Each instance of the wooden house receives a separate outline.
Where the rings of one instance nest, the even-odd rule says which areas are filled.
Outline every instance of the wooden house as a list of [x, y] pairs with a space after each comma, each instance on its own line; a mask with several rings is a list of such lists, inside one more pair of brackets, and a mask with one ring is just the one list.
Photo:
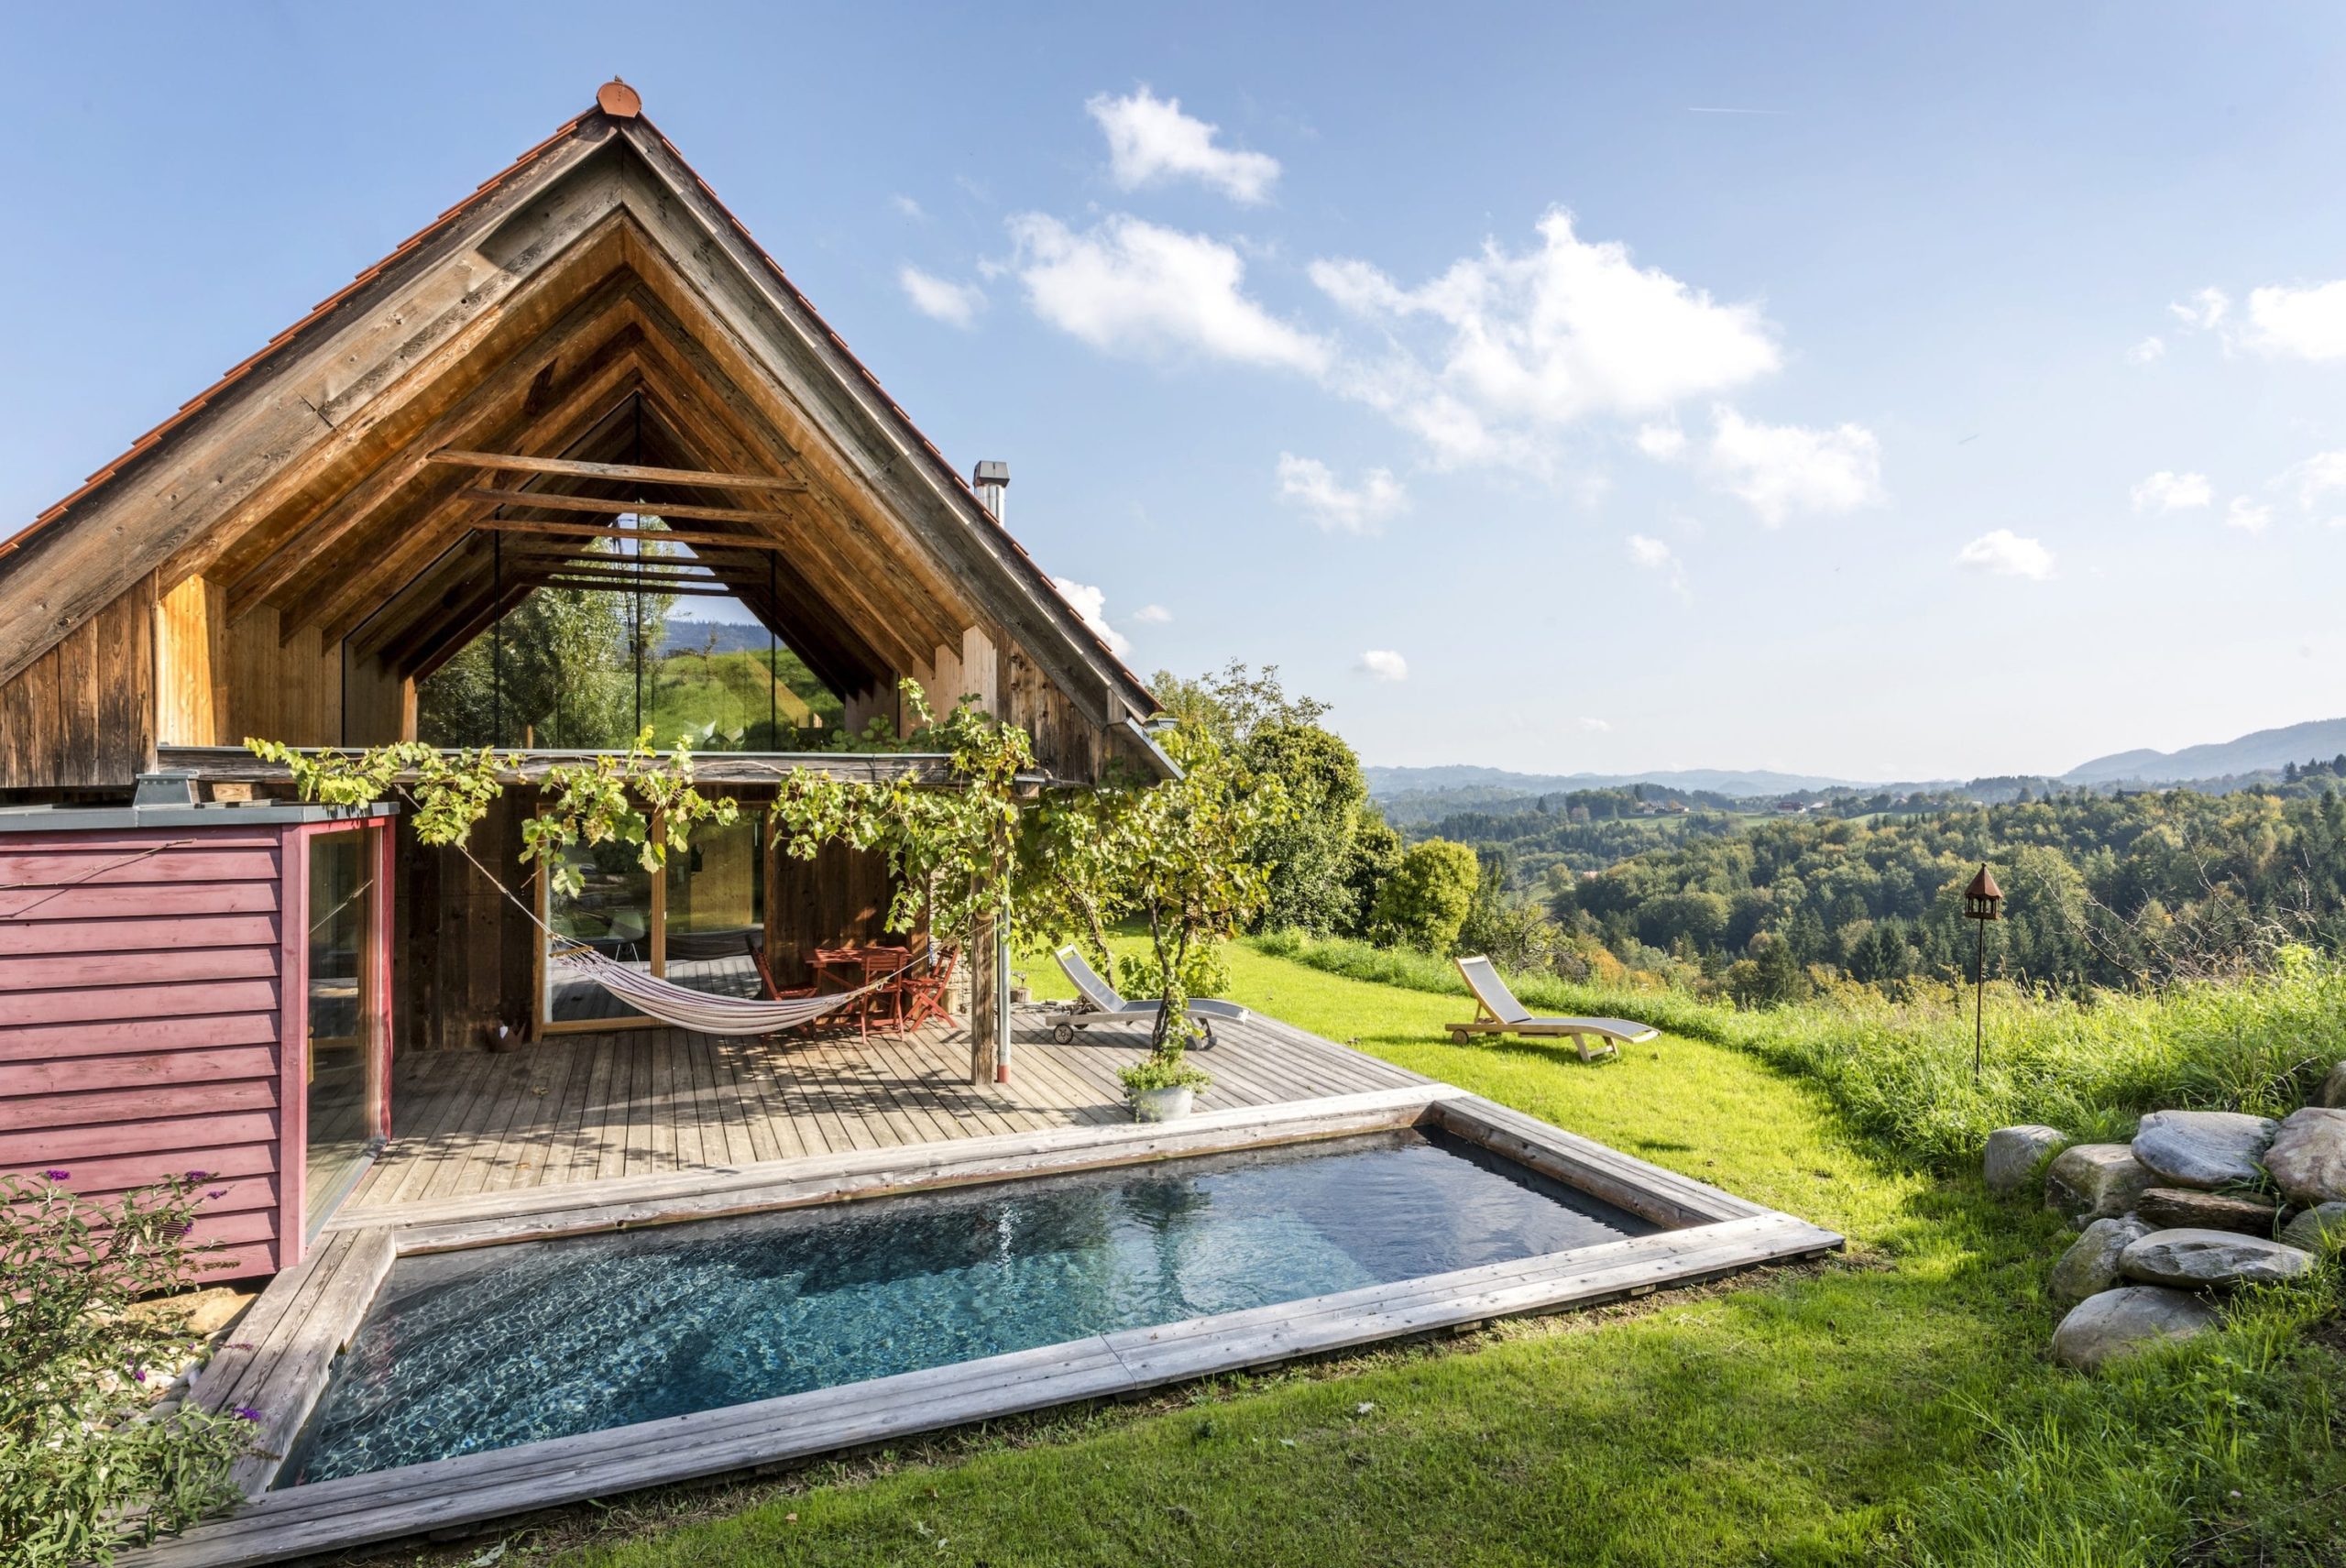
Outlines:
[[[505, 894], [544, 901], [516, 861], [529, 788], [509, 791], [471, 847], [504, 888], [454, 852], [420, 847], [393, 808], [344, 813], [302, 805], [241, 745], [247, 737], [347, 750], [418, 734], [418, 685], [546, 587], [724, 596], [748, 608], [843, 705], [850, 726], [896, 712], [902, 677], [946, 699], [965, 693], [1027, 729], [1050, 776], [1090, 782], [1115, 764], [1164, 767], [1146, 731], [1152, 699], [1003, 528], [998, 509], [960, 478], [649, 119], [632, 90], [612, 82], [589, 110], [531, 149], [188, 403], [0, 547], [0, 1170], [60, 1168], [85, 1191], [116, 1190], [170, 1170], [204, 1169], [222, 1185], [204, 1223], [247, 1273], [288, 1266], [387, 1119], [393, 1053], [479, 1049], [485, 1034], [625, 1025], [547, 981], [542, 938]], [[808, 865], [774, 858], [752, 826], [632, 888], [610, 873], [598, 946], [675, 977], [738, 957], [745, 927], [786, 984], [815, 947], [877, 934], [886, 871], [841, 850]], [[706, 756], [700, 776], [754, 804], [782, 768], [817, 766], [893, 776], [904, 759], [790, 751]], [[649, 514], [691, 554], [654, 564], [614, 551]]]

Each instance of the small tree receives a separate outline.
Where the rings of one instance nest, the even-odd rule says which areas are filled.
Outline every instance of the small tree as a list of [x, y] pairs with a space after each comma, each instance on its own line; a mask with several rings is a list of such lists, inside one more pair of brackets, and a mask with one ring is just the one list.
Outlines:
[[1480, 865], [1473, 850], [1465, 845], [1434, 838], [1410, 847], [1378, 893], [1374, 920], [1386, 940], [1405, 942], [1439, 954], [1450, 951], [1471, 908], [1480, 879]]
[[235, 1503], [231, 1467], [252, 1449], [254, 1412], [209, 1413], [183, 1407], [151, 1415], [155, 1376], [169, 1376], [201, 1351], [203, 1342], [156, 1312], [134, 1309], [142, 1298], [194, 1282], [211, 1248], [187, 1240], [208, 1176], [199, 1169], [103, 1202], [80, 1198], [62, 1185], [69, 1171], [0, 1176], [0, 1562], [37, 1566], [112, 1561], [115, 1550], [182, 1527]]

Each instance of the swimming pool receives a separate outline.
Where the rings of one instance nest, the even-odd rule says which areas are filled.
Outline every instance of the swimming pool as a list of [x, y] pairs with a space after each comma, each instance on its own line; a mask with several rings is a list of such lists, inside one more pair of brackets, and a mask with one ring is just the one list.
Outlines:
[[1157, 1325], [1654, 1234], [1661, 1227], [1435, 1128], [1412, 1129], [750, 1216], [403, 1257], [391, 1268], [277, 1480], [284, 1487], [536, 1442]]

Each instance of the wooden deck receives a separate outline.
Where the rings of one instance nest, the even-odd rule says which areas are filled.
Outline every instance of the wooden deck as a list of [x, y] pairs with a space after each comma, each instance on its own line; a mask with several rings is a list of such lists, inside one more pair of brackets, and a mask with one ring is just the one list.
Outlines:
[[[908, 1035], [836, 1033], [820, 1038], [732, 1039], [661, 1028], [565, 1035], [516, 1052], [416, 1052], [399, 1060], [392, 1088], [394, 1138], [337, 1214], [337, 1226], [389, 1208], [545, 1186], [738, 1168], [771, 1161], [1129, 1121], [1114, 1072], [1146, 1054], [1143, 1032], [1126, 1027], [1090, 1029], [1067, 1047], [1050, 1042], [1048, 1014], [1016, 1014], [1010, 1083], [970, 1086], [967, 1034], [936, 1025]], [[1427, 1084], [1420, 1076], [1260, 1016], [1246, 1024], [1218, 1025], [1216, 1048], [1192, 1057], [1215, 1080], [1198, 1101], [1200, 1112], [1266, 1106]]]

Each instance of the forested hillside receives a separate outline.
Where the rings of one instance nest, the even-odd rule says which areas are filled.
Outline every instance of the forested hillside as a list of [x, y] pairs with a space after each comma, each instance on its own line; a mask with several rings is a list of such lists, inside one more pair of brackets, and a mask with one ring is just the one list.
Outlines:
[[1551, 913], [1567, 929], [1595, 937], [1633, 968], [1664, 955], [1716, 976], [1740, 960], [1785, 977], [1821, 965], [1861, 981], [1893, 982], [1913, 975], [1952, 978], [1968, 970], [1975, 933], [1960, 916], [1959, 890], [1982, 862], [1991, 864], [2005, 892], [2004, 919], [1992, 934], [1990, 971], [2046, 985], [2122, 985], [2225, 971], [2288, 939], [2332, 949], [2346, 946], [2346, 814], [2326, 764], [2276, 788], [2215, 796], [2184, 790], [2119, 796], [2080, 795], [1895, 818], [1769, 820], [1738, 834], [1693, 836], [1589, 875], [1551, 870], [1541, 891]]

